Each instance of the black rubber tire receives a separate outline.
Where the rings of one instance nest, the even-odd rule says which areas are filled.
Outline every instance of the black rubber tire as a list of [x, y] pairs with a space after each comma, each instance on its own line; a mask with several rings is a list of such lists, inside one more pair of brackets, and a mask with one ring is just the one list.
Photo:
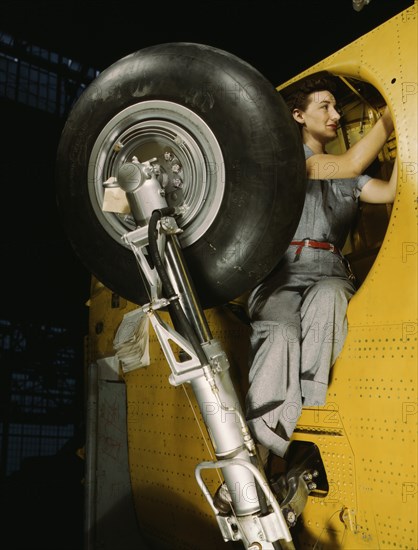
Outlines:
[[[295, 232], [302, 210], [306, 189], [305, 162], [301, 138], [286, 105], [278, 92], [255, 68], [234, 55], [210, 46], [190, 43], [169, 43], [146, 48], [121, 59], [100, 74], [79, 98], [72, 110], [64, 127], [57, 152], [56, 175], [58, 209], [65, 229], [75, 251], [90, 272], [112, 291], [137, 304], [144, 304], [148, 299], [132, 251], [106, 229], [106, 220], [100, 217], [91, 187], [98, 184], [91, 177], [92, 151], [104, 127], [126, 109], [140, 110], [150, 102], [160, 102], [179, 110], [186, 108], [207, 126], [217, 142], [222, 155], [224, 181], [207, 179], [211, 186], [222, 185], [223, 191], [218, 210], [201, 236], [183, 247], [186, 260], [203, 307], [208, 308], [225, 303], [240, 296], [258, 283], [271, 271], [283, 254]], [[208, 174], [211, 168], [206, 166], [201, 168]]]

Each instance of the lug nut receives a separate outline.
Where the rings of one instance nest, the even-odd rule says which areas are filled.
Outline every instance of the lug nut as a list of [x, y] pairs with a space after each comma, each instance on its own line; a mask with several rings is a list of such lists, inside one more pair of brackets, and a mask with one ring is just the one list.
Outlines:
[[177, 188], [181, 188], [183, 185], [183, 181], [178, 177], [177, 177], [172, 180], [172, 182], [174, 187]]
[[296, 519], [296, 514], [291, 510], [289, 510], [286, 515], [286, 519], [289, 524], [292, 525], [295, 523]]
[[181, 164], [180, 160], [176, 157], [172, 155], [171, 156], [170, 160], [171, 164], [171, 167], [173, 172], [177, 172], [180, 171], [181, 167]]

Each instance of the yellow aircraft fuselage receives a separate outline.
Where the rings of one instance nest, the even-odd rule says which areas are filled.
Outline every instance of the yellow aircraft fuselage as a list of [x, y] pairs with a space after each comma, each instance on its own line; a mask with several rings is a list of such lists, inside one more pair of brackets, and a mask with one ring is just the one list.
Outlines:
[[[390, 162], [397, 154], [399, 167], [396, 201], [387, 212], [381, 243], [348, 309], [348, 335], [342, 352], [333, 368], [326, 403], [323, 407], [304, 409], [293, 438], [314, 442], [319, 448], [326, 470], [330, 487], [327, 496], [309, 497], [295, 533], [295, 540], [299, 548], [354, 549], [417, 549], [418, 545], [417, 420], [418, 415], [417, 392], [417, 173], [418, 159], [417, 126], [418, 115], [417, 8], [415, 4], [367, 34], [280, 86], [278, 91], [309, 73], [326, 70], [350, 82], [356, 79], [374, 87], [389, 106], [395, 122], [394, 147], [381, 162]], [[197, 405], [189, 386], [173, 387], [168, 380], [170, 369], [151, 328], [149, 342], [150, 365], [119, 374], [119, 382], [126, 385], [127, 436], [129, 459], [129, 472], [136, 515], [141, 531], [159, 542], [161, 548], [212, 550], [226, 547], [207, 501], [196, 483], [194, 469], [199, 462], [213, 459], [214, 453]], [[115, 302], [111, 292], [94, 279], [90, 302], [90, 329], [88, 341], [88, 365], [114, 355], [113, 339], [123, 316], [138, 306], [120, 298]], [[205, 311], [213, 334], [223, 344], [228, 356], [237, 390], [243, 395], [247, 384], [248, 327], [226, 308], [220, 307]], [[222, 479], [215, 470], [206, 475], [206, 484], [215, 491]], [[354, 116], [347, 128], [349, 138], [355, 139], [361, 121]], [[370, 105], [365, 117], [369, 124], [374, 105]]]

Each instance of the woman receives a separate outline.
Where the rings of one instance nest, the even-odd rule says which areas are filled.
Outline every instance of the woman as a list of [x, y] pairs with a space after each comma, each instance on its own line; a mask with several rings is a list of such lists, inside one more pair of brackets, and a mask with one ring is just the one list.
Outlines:
[[336, 137], [340, 118], [335, 99], [336, 81], [330, 74], [319, 73], [303, 80], [286, 100], [294, 119], [300, 128], [305, 153], [308, 182], [304, 207], [297, 230], [287, 251], [271, 275], [250, 293], [248, 307], [251, 320], [251, 350], [249, 379], [250, 385], [246, 400], [246, 413], [249, 426], [260, 446], [283, 458], [303, 407], [320, 406], [325, 403], [330, 369], [341, 350], [347, 333], [346, 308], [356, 289], [349, 265], [341, 252], [357, 213], [359, 201], [374, 203], [393, 203], [395, 195], [397, 172], [396, 160], [389, 182], [363, 175], [364, 170], [373, 162], [394, 129], [390, 113], [386, 106], [381, 118], [363, 138], [341, 155], [326, 154], [326, 145]]

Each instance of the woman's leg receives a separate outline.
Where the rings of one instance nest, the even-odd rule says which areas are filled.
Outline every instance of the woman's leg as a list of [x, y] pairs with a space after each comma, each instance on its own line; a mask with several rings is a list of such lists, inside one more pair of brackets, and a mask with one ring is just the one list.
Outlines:
[[246, 398], [246, 414], [248, 423], [253, 435], [258, 442], [279, 456], [283, 456], [289, 444], [289, 440], [301, 411], [300, 372], [300, 309], [301, 297], [299, 292], [291, 290], [281, 289], [271, 293], [267, 300], [250, 299], [249, 306], [252, 320], [250, 342], [251, 346], [249, 380], [250, 385]]
[[353, 284], [347, 279], [336, 277], [325, 277], [307, 289], [303, 295], [301, 310], [302, 343], [301, 348], [301, 386], [304, 406], [324, 405], [326, 397], [330, 369], [342, 349], [347, 333], [347, 323], [346, 312], [348, 303], [355, 292]]

